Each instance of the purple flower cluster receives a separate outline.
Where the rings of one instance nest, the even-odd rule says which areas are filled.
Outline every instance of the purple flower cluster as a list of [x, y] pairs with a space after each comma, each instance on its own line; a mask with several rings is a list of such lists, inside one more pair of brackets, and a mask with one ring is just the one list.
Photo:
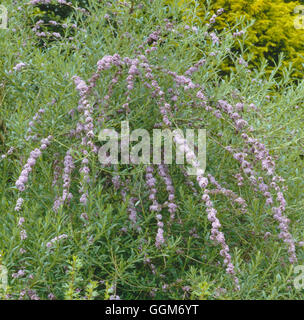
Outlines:
[[177, 206], [174, 201], [175, 199], [175, 190], [173, 185], [172, 180], [169, 174], [167, 165], [159, 164], [158, 167], [158, 172], [164, 181], [166, 185], [166, 190], [167, 190], [169, 194], [168, 198], [168, 202], [163, 205], [166, 205], [168, 208], [168, 212], [169, 210], [171, 220], [173, 220], [175, 217], [175, 213], [177, 209]]
[[[190, 78], [185, 76], [186, 75], [179, 75], [175, 72], [168, 70], [164, 69], [163, 71], [165, 71], [169, 74], [168, 75], [172, 76], [174, 80], [177, 87], [183, 87], [186, 91], [190, 89], [192, 89], [199, 88], [200, 86], [194, 83]], [[203, 60], [200, 61], [202, 62], [198, 62], [198, 66], [202, 65], [203, 64]], [[197, 71], [198, 69], [198, 67], [194, 69]], [[191, 72], [190, 73], [191, 75]]]
[[[90, 91], [90, 87], [79, 77], [77, 76], [73, 76], [74, 82], [76, 86], [76, 90], [79, 92], [80, 98], [78, 105], [78, 110], [79, 112], [83, 112], [84, 119], [84, 123], [82, 124], [78, 124], [81, 126], [81, 130], [78, 131], [83, 131], [85, 135], [82, 139], [81, 145], [85, 146], [84, 147], [88, 146], [95, 153], [99, 152], [96, 146], [93, 142], [92, 140], [94, 136], [93, 128], [94, 129], [92, 114], [93, 111], [91, 106], [87, 99], [88, 95]], [[83, 155], [86, 156], [86, 154]]]
[[[94, 81], [98, 80], [98, 74], [97, 77], [90, 80], [90, 87], [81, 78], [77, 76], [73, 76], [72, 80], [73, 79], [76, 86], [76, 90], [79, 92], [80, 98], [78, 105], [78, 111], [83, 113], [84, 119], [84, 124], [77, 124], [82, 127], [78, 132], [83, 132], [83, 136], [81, 142], [81, 150], [83, 157], [81, 164], [81, 168], [79, 170], [81, 177], [79, 192], [81, 196], [79, 202], [85, 207], [87, 203], [88, 190], [87, 185], [90, 180], [89, 174], [90, 170], [88, 166], [89, 162], [88, 157], [89, 155], [88, 146], [92, 152], [96, 154], [98, 150], [97, 146], [93, 143], [94, 134], [93, 130], [94, 128], [92, 115], [93, 109], [88, 101], [88, 97], [91, 89], [94, 85]], [[87, 215], [85, 212], [83, 214]], [[77, 127], [76, 130], [77, 133]]]
[[222, 194], [230, 198], [232, 201], [241, 206], [241, 209], [242, 213], [247, 213], [247, 205], [245, 200], [241, 197], [240, 197], [230, 189], [227, 189], [221, 186], [211, 174], [208, 174], [209, 182], [217, 188], [212, 190], [211, 191], [210, 189], [209, 194]]
[[296, 263], [297, 259], [295, 249], [295, 244], [293, 239], [291, 235], [288, 230], [288, 225], [291, 221], [286, 217], [283, 214], [286, 209], [286, 202], [282, 192], [280, 191], [280, 187], [276, 184], [276, 180], [280, 180], [280, 177], [274, 177], [272, 183], [273, 186], [277, 193], [277, 201], [279, 202], [279, 206], [277, 207], [273, 207], [272, 210], [274, 214], [273, 216], [275, 220], [279, 223], [279, 227], [280, 231], [279, 238], [281, 238], [288, 246], [289, 259], [290, 263]]
[[213, 45], [218, 45], [219, 43], [219, 39], [215, 33], [213, 32], [212, 31], [209, 35], [212, 41]]
[[129, 218], [133, 226], [136, 225], [137, 221], [137, 214], [135, 204], [136, 203], [138, 199], [134, 197], [131, 197], [129, 200], [128, 210], [129, 214]]
[[24, 275], [26, 274], [24, 269], [20, 269], [17, 273], [13, 273], [12, 276], [15, 280], [16, 279], [26, 276]]
[[[31, 134], [33, 129], [35, 125], [35, 122], [39, 122], [41, 118], [41, 113], [42, 115], [45, 111], [45, 109], [39, 109], [38, 112], [37, 112], [29, 123], [29, 127], [27, 131], [29, 133], [27, 134]], [[27, 141], [31, 139], [36, 141], [37, 137], [36, 135], [31, 136], [31, 135], [28, 135], [25, 139], [26, 139]]]
[[63, 190], [62, 195], [59, 199], [55, 200], [53, 208], [54, 211], [57, 212], [60, 206], [64, 204], [66, 200], [69, 201], [71, 200], [73, 196], [69, 191], [71, 180], [71, 174], [74, 168], [75, 168], [71, 154], [71, 152], [69, 149], [66, 153], [64, 160], [64, 166], [62, 178], [63, 182]]
[[220, 111], [221, 110], [227, 114], [234, 123], [237, 130], [240, 131], [249, 124], [248, 123], [248, 122], [242, 118], [236, 110], [242, 110], [243, 106], [239, 104], [236, 104], [236, 108], [232, 108], [234, 107], [226, 101], [224, 100], [219, 100], [217, 104], [217, 107]]
[[206, 61], [205, 59], [202, 59], [200, 60], [191, 67], [185, 72], [185, 76], [191, 76], [193, 73], [198, 71], [200, 67], [204, 65]]
[[217, 10], [215, 15], [214, 13], [210, 19], [209, 18], [209, 23], [212, 24], [214, 24], [216, 22], [216, 18], [221, 15], [224, 11], [224, 10], [225, 9], [221, 8]]
[[[40, 148], [37, 148], [31, 152], [26, 164], [25, 164], [21, 173], [18, 179], [15, 184], [16, 184], [17, 189], [21, 192], [25, 191], [25, 186], [28, 181], [29, 175], [29, 174], [32, 170], [36, 162], [36, 161], [41, 154], [41, 150], [45, 150], [50, 143], [52, 139], [52, 136], [48, 136], [46, 139], [42, 139]], [[21, 217], [18, 222], [18, 226], [21, 228], [20, 233], [20, 237], [21, 241], [27, 239], [27, 234], [26, 230], [22, 228], [22, 226], [25, 221], [26, 220], [22, 217]], [[17, 201], [14, 209], [16, 212], [20, 212], [24, 199], [20, 197], [19, 197]], [[25, 252], [26, 251], [22, 248], [21, 247], [20, 252], [21, 254]]]
[[49, 293], [48, 295], [48, 299], [51, 300], [56, 300], [56, 298], [54, 294], [53, 293]]
[[[85, 157], [82, 161], [82, 166], [80, 170], [81, 178], [79, 193], [81, 194], [80, 199], [80, 203], [85, 206], [87, 203], [87, 199], [88, 193], [87, 188], [87, 184], [90, 180], [90, 179], [89, 175], [90, 171], [89, 167], [87, 166], [89, 162], [87, 158], [87, 157]], [[85, 151], [87, 150], [83, 150], [83, 154], [86, 156], [88, 155], [89, 154]]]
[[208, 194], [210, 190], [206, 189], [209, 182], [207, 178], [202, 176], [199, 167], [199, 163], [196, 158], [194, 153], [192, 152], [187, 144], [187, 141], [180, 135], [176, 134], [174, 138], [178, 149], [186, 152], [186, 157], [192, 166], [197, 169], [197, 181], [203, 192], [202, 200], [204, 201], [207, 207], [208, 219], [212, 223], [211, 236], [211, 240], [215, 241], [220, 245], [222, 249], [220, 252], [224, 259], [224, 263], [227, 267], [226, 268], [226, 272], [232, 275], [237, 288], [239, 290], [238, 279], [235, 275], [234, 267], [231, 261], [231, 257], [229, 253], [229, 248], [226, 243], [224, 235], [219, 229], [221, 225], [216, 215], [217, 213], [210, 198]]
[[[248, 137], [244, 132], [241, 136], [250, 147], [250, 154], [254, 156], [255, 161], [261, 161], [262, 167], [268, 176], [273, 176], [271, 185], [266, 184], [263, 177], [257, 175], [253, 168], [252, 163], [246, 160], [248, 153], [235, 153], [231, 147], [226, 147], [226, 150], [231, 153], [236, 160], [241, 163], [241, 167], [245, 174], [249, 175], [249, 181], [252, 185], [257, 187], [262, 193], [265, 196], [267, 205], [273, 205], [274, 200], [270, 191], [272, 189], [277, 195], [277, 200], [280, 205], [277, 207], [273, 206], [272, 209], [274, 218], [279, 224], [280, 231], [279, 237], [288, 245], [289, 259], [292, 264], [297, 261], [294, 241], [291, 235], [288, 231], [288, 225], [290, 221], [283, 214], [286, 208], [286, 202], [280, 188], [276, 182], [283, 182], [282, 177], [274, 176], [273, 177], [274, 169], [274, 162], [270, 156], [268, 151], [265, 146], [253, 138]], [[240, 173], [238, 176], [239, 183], [243, 184]]]
[[241, 65], [245, 65], [243, 66], [248, 67], [248, 64], [241, 56], [238, 61], [238, 63]]
[[218, 243], [221, 247], [220, 255], [224, 258], [224, 263], [226, 266], [226, 271], [227, 273], [232, 275], [234, 279], [236, 285], [239, 290], [238, 282], [238, 278], [235, 275], [234, 265], [233, 265], [231, 261], [231, 257], [229, 253], [229, 248], [225, 241], [225, 239], [224, 234], [218, 229], [222, 226], [221, 225], [216, 215], [217, 215], [217, 211], [216, 210], [213, 206], [213, 204], [208, 194], [209, 189], [205, 189], [204, 193], [202, 197], [203, 201], [205, 201], [207, 207], [208, 219], [211, 222], [212, 226], [210, 239]]
[[20, 238], [22, 241], [26, 239], [27, 239], [27, 234], [26, 230], [22, 229], [20, 232]]
[[28, 177], [38, 158], [41, 154], [41, 150], [44, 150], [50, 143], [52, 139], [52, 136], [47, 137], [49, 138], [43, 139], [41, 140], [41, 144], [40, 148], [37, 148], [31, 152], [26, 164], [25, 164], [21, 173], [18, 179], [15, 184], [16, 184], [17, 189], [22, 192], [25, 190], [25, 185], [28, 181]]
[[[23, 240], [27, 239], [27, 233], [25, 229], [24, 230], [23, 225], [25, 221], [24, 217], [20, 217], [18, 221], [18, 226], [20, 229], [20, 237], [21, 241], [25, 241]], [[25, 252], [24, 249], [21, 248], [20, 251], [21, 254]]]
[[[97, 71], [100, 72], [111, 68], [112, 65], [114, 65], [118, 67], [123, 65], [124, 64], [121, 60], [121, 57], [117, 54], [112, 55], [114, 56], [107, 55], [97, 62]], [[98, 75], [97, 78], [99, 77]]]
[[243, 30], [239, 31], [233, 33], [233, 37], [236, 38], [241, 36], [245, 34], [245, 31]]
[[65, 234], [63, 234], [50, 240], [50, 242], [47, 242], [46, 246], [47, 248], [51, 248], [55, 243], [63, 239], [65, 239], [69, 237]]
[[8, 158], [6, 157], [10, 155], [14, 152], [15, 148], [14, 147], [10, 147], [10, 148], [7, 152], [6, 154], [2, 154], [1, 156], [1, 160], [2, 159]]
[[40, 298], [34, 290], [27, 290], [27, 294], [30, 300], [40, 300]]
[[134, 87], [134, 82], [135, 76], [139, 74], [138, 66], [139, 62], [139, 60], [137, 59], [131, 59], [127, 61], [130, 67], [129, 67], [127, 79], [127, 86], [126, 97], [127, 103], [131, 100], [130, 96], [130, 92]]
[[19, 210], [20, 212], [24, 199], [22, 198], [18, 198], [16, 204], [15, 209], [14, 210], [18, 212]]
[[158, 230], [157, 232], [155, 244], [157, 248], [160, 248], [162, 244], [163, 245], [165, 241], [164, 236], [164, 232], [163, 227], [164, 225], [162, 221], [162, 215], [160, 214], [161, 210], [161, 206], [158, 202], [156, 198], [157, 189], [156, 188], [156, 180], [153, 175], [153, 171], [154, 171], [153, 167], [147, 165], [146, 170], [146, 183], [150, 193], [149, 196], [149, 200], [152, 201], [152, 205], [149, 206], [151, 212], [155, 212], [157, 221]]
[[15, 67], [14, 65], [13, 70], [18, 71], [19, 71], [25, 67], [27, 66], [27, 64], [22, 62], [18, 63]]
[[257, 187], [262, 192], [266, 199], [266, 205], [273, 205], [273, 198], [270, 189], [274, 190], [279, 206], [277, 207], [273, 206], [272, 209], [274, 218], [279, 224], [280, 231], [279, 237], [288, 245], [289, 259], [291, 263], [295, 263], [297, 261], [294, 241], [288, 230], [289, 219], [284, 216], [283, 213], [286, 208], [286, 201], [277, 182], [285, 182], [282, 178], [274, 175], [275, 168], [275, 164], [264, 144], [260, 143], [257, 139], [249, 137], [246, 133], [242, 133], [241, 136], [248, 147], [245, 149], [254, 157], [255, 161], [260, 162], [262, 168], [268, 176], [272, 176], [272, 181], [269, 185], [265, 183], [263, 177], [256, 177], [256, 174], [251, 163], [244, 158], [249, 154], [245, 153], [234, 153], [233, 149], [229, 147], [225, 149], [234, 155], [232, 156], [240, 163], [244, 173], [249, 175], [249, 180], [252, 185]]
[[57, 183], [57, 182], [61, 175], [61, 171], [62, 169], [60, 165], [59, 166], [60, 162], [59, 159], [58, 159], [60, 155], [59, 153], [55, 153], [54, 155], [54, 159], [55, 158], [53, 163], [54, 169], [52, 185], [54, 187]]

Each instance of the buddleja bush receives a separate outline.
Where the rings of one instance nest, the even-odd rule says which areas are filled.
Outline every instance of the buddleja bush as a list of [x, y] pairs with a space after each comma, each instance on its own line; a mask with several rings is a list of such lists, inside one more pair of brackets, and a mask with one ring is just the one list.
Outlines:
[[[276, 173], [274, 158], [251, 125], [260, 115], [259, 95], [264, 95], [274, 83], [263, 78], [263, 72], [251, 70], [230, 52], [234, 42], [232, 35], [208, 31], [208, 26], [191, 27], [174, 18], [176, 14], [156, 1], [143, 3], [130, 10], [131, 5], [112, 2], [105, 5], [92, 0], [88, 11], [77, 17], [77, 31], [73, 40], [63, 36], [48, 44], [45, 51], [31, 44], [35, 30], [25, 26], [9, 38], [19, 56], [17, 62], [2, 48], [1, 55], [7, 57], [1, 79], [6, 95], [2, 116], [6, 118], [10, 135], [0, 166], [3, 176], [2, 199], [1, 242], [3, 261], [11, 275], [10, 284], [3, 296], [14, 299], [115, 299], [180, 298], [203, 299], [248, 297], [261, 287], [263, 294], [284, 291], [290, 276], [291, 265], [297, 261], [295, 242], [289, 230], [289, 221], [284, 194], [286, 190], [285, 180]], [[154, 128], [186, 130], [190, 128], [207, 130], [207, 168], [194, 177], [188, 176], [185, 166], [161, 164], [157, 165], [100, 165], [97, 153], [101, 145], [98, 136], [100, 130], [113, 128], [120, 132], [122, 121], [129, 121], [130, 129], [144, 128], [152, 134]], [[173, 138], [175, 149], [186, 153], [187, 160], [193, 167], [198, 167], [197, 159], [181, 133]], [[236, 71], [226, 78], [220, 77], [220, 65], [228, 55], [235, 63]], [[273, 274], [265, 271], [275, 262], [275, 272], [284, 278], [278, 286]], [[266, 279], [276, 285], [263, 288]], [[30, 16], [34, 8], [30, 6], [24, 14]], [[28, 39], [19, 47], [20, 38]], [[264, 275], [260, 281], [256, 271]], [[204, 48], [195, 45], [200, 40]], [[196, 61], [199, 52], [203, 57]]]

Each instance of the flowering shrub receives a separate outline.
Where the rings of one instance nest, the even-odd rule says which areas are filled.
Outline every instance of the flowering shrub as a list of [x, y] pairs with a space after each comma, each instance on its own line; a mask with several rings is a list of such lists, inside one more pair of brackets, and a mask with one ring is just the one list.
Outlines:
[[[159, 1], [148, 1], [132, 7], [129, 3], [96, 3], [74, 17], [78, 29], [72, 40], [65, 34], [49, 43], [46, 49], [31, 46], [37, 32], [25, 24], [9, 37], [15, 51], [8, 51], [3, 40], [0, 55], [6, 58], [0, 77], [5, 93], [0, 116], [6, 120], [8, 131], [6, 145], [1, 152], [0, 169], [3, 177], [1, 210], [7, 214], [0, 216], [1, 231], [0, 246], [4, 253], [3, 261], [11, 275], [9, 287], [2, 297], [13, 299], [128, 299], [149, 298], [178, 299], [255, 298], [301, 296], [289, 286], [291, 265], [303, 261], [301, 228], [294, 227], [303, 225], [302, 215], [295, 208], [301, 205], [297, 193], [304, 181], [295, 177], [304, 172], [299, 156], [298, 142], [303, 138], [299, 130], [292, 127], [292, 123], [301, 123], [303, 81], [296, 87], [291, 85], [287, 76], [276, 82], [275, 73], [267, 80], [262, 69], [251, 69], [232, 53], [233, 37], [205, 26], [189, 27]], [[207, 129], [207, 172], [198, 169], [196, 177], [188, 175], [186, 166], [175, 164], [114, 164], [102, 165], [97, 158], [102, 145], [98, 138], [101, 129], [120, 128], [126, 119], [132, 129], [143, 128], [152, 133], [153, 128], [172, 129]], [[186, 159], [195, 168], [199, 167], [197, 157], [181, 133], [174, 136], [174, 149], [186, 153]], [[231, 77], [220, 76], [222, 62], [228, 56], [237, 66]], [[31, 16], [37, 2], [15, 11], [20, 23], [22, 15]], [[277, 136], [283, 118], [286, 134]], [[284, 148], [296, 149], [291, 157]], [[275, 87], [282, 97], [275, 92], [270, 97], [270, 89]], [[202, 42], [204, 51], [195, 44]], [[292, 164], [297, 163], [297, 174]], [[291, 108], [296, 110], [292, 119]], [[20, 45], [19, 39], [27, 39]]]

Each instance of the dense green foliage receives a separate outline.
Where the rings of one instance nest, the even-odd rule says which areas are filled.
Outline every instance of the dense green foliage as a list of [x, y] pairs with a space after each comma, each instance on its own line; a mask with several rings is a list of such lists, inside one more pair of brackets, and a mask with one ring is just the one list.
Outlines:
[[[304, 264], [304, 250], [299, 244], [304, 241], [304, 206], [302, 192], [304, 185], [304, 173], [303, 150], [304, 82], [292, 83], [289, 70], [283, 68], [283, 75], [278, 78], [278, 70], [285, 61], [278, 60], [278, 66], [266, 77], [266, 63], [252, 69], [239, 62], [240, 57], [233, 52], [236, 41], [229, 32], [220, 30], [217, 34], [221, 42], [214, 44], [206, 35], [208, 26], [198, 26], [198, 30], [186, 29], [178, 7], [164, 5], [163, 0], [143, 1], [132, 8], [128, 2], [88, 0], [87, 13], [76, 10], [74, 14], [55, 20], [68, 24], [67, 33], [61, 31], [61, 37], [46, 36], [41, 43], [33, 27], [36, 22], [37, 7], [29, 5], [23, 0], [18, 2], [19, 9], [8, 0], [4, 3], [9, 11], [9, 30], [0, 30], [0, 114], [1, 154], [6, 154], [0, 161], [0, 239], [1, 263], [9, 270], [9, 286], [6, 292], [0, 291], [1, 297], [14, 299], [47, 298], [66, 299], [109, 299], [112, 294], [128, 299], [302, 299], [304, 290], [296, 290], [293, 285], [293, 266], [289, 262], [286, 248], [278, 236], [279, 230], [264, 197], [252, 187], [247, 178], [241, 188], [233, 176], [241, 171], [238, 162], [223, 148], [229, 145], [237, 149], [242, 147], [242, 140], [231, 121], [227, 118], [217, 119], [196, 104], [195, 96], [189, 91], [177, 89], [172, 78], [160, 70], [169, 69], [182, 76], [202, 56], [206, 61], [192, 77], [193, 81], [202, 85], [209, 104], [215, 107], [216, 101], [224, 99], [233, 105], [243, 103], [242, 115], [252, 127], [252, 134], [266, 145], [276, 162], [277, 173], [285, 179], [287, 204], [286, 213], [290, 220], [290, 231], [296, 243], [298, 264]], [[71, 78], [76, 75], [87, 81], [96, 71], [96, 63], [105, 56], [117, 53], [122, 57], [134, 58], [139, 47], [161, 25], [161, 41], [149, 56], [149, 63], [160, 68], [156, 78], [168, 99], [170, 87], [179, 92], [179, 102], [172, 115], [173, 127], [207, 128], [207, 173], [211, 174], [224, 186], [241, 195], [249, 206], [245, 215], [227, 197], [214, 194], [213, 199], [240, 283], [240, 290], [236, 290], [231, 277], [226, 274], [218, 248], [210, 239], [210, 223], [207, 218], [206, 207], [201, 200], [202, 190], [195, 184], [196, 196], [177, 165], [169, 168], [175, 189], [178, 208], [176, 220], [170, 226], [168, 211], [164, 210], [166, 244], [159, 249], [154, 245], [157, 228], [155, 215], [149, 211], [149, 192], [145, 184], [145, 165], [123, 165], [103, 167], [93, 153], [89, 152], [90, 180], [88, 188], [87, 219], [82, 214], [84, 209], [79, 202], [79, 187], [82, 177], [78, 169], [83, 159], [79, 137], [71, 136], [70, 132], [82, 118], [77, 109], [79, 95]], [[101, 128], [115, 128], [119, 132], [121, 120], [129, 120], [131, 129], [144, 128], [151, 132], [155, 124], [162, 121], [157, 102], [141, 79], [136, 79], [129, 106], [130, 113], [120, 112], [125, 100], [126, 80], [123, 76], [113, 89], [109, 103], [105, 100], [113, 76], [117, 70], [113, 68], [105, 71], [97, 83], [89, 102], [94, 106], [94, 133], [97, 137]], [[62, 192], [61, 175], [53, 186], [55, 166], [63, 167], [62, 160], [70, 148], [77, 170], [73, 171], [71, 188], [74, 198], [54, 213], [53, 202]], [[40, 145], [40, 139], [53, 135], [53, 141], [36, 163], [23, 196], [25, 200], [21, 211], [13, 210], [20, 195], [15, 184], [31, 152]], [[130, 197], [136, 197], [139, 230], [133, 227], [129, 219], [128, 204]], [[46, 110], [32, 129], [38, 140], [27, 139], [29, 122], [42, 107]], [[112, 178], [119, 175], [127, 190], [126, 200], [112, 182]], [[157, 177], [159, 203], [167, 200], [166, 185]], [[235, 67], [229, 74], [222, 76], [222, 66], [228, 57]], [[18, 222], [22, 216], [25, 220], [22, 226], [27, 231], [27, 239], [21, 240]], [[68, 236], [49, 248], [47, 244], [53, 239], [63, 234]], [[13, 69], [20, 61], [27, 65], [19, 70]], [[169, 22], [173, 24], [172, 33], [164, 26]], [[24, 276], [11, 276], [24, 269]], [[259, 174], [267, 180], [267, 176], [260, 169]], [[249, 108], [252, 102], [258, 109]]]

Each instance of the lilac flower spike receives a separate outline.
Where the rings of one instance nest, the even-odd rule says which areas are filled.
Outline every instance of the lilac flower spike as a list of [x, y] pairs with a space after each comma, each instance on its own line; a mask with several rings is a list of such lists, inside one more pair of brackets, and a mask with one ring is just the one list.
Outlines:
[[[210, 238], [221, 246], [220, 254], [224, 259], [224, 263], [226, 266], [226, 272], [232, 276], [234, 280], [237, 289], [239, 289], [238, 279], [235, 275], [235, 271], [234, 266], [231, 261], [231, 257], [229, 253], [229, 248], [226, 243], [224, 235], [219, 229], [221, 225], [217, 216], [217, 212], [213, 205], [208, 194], [210, 190], [206, 189], [209, 182], [207, 178], [199, 174], [197, 176], [197, 181], [203, 192], [202, 200], [204, 201], [207, 207], [208, 219], [212, 225], [211, 234]], [[187, 145], [186, 139], [177, 134], [174, 138], [178, 149], [186, 151], [186, 158], [190, 160], [191, 165], [195, 168], [199, 168], [199, 163], [193, 153], [189, 154], [191, 152], [189, 147], [185, 148]]]
[[61, 240], [68, 238], [69, 237], [65, 234], [63, 234], [61, 235], [50, 240], [51, 241], [47, 243], [46, 246], [47, 248], [51, 248], [55, 243]]
[[69, 191], [71, 180], [71, 174], [74, 168], [75, 168], [71, 154], [72, 153], [69, 149], [66, 153], [64, 160], [64, 166], [62, 178], [63, 180], [63, 189], [62, 196], [54, 202], [53, 211], [57, 212], [60, 206], [64, 204], [67, 200], [71, 200], [73, 196]]
[[27, 64], [22, 62], [20, 63], [18, 63], [14, 68], [13, 66], [13, 70], [18, 71], [19, 71], [26, 66], [27, 66]]
[[173, 186], [171, 177], [169, 175], [168, 169], [166, 165], [161, 164], [159, 165], [158, 166], [158, 170], [159, 174], [162, 178], [164, 181], [166, 185], [166, 190], [167, 190], [169, 194], [168, 198], [168, 202], [166, 204], [168, 208], [169, 213], [171, 214], [170, 217], [172, 221], [175, 217], [175, 213], [177, 209], [177, 205], [174, 203], [175, 195], [175, 190]]
[[149, 189], [150, 193], [149, 198], [152, 202], [152, 205], [150, 205], [150, 211], [156, 213], [156, 216], [158, 229], [155, 242], [156, 247], [159, 248], [163, 245], [165, 241], [164, 238], [164, 232], [163, 227], [164, 225], [162, 221], [162, 215], [160, 214], [161, 208], [161, 207], [156, 198], [157, 189], [156, 188], [156, 180], [153, 176], [153, 172], [154, 170], [152, 166], [147, 166], [146, 169], [146, 183]]
[[21, 209], [21, 207], [23, 203], [24, 199], [22, 198], [18, 198], [15, 208], [15, 211], [20, 211]]
[[25, 186], [28, 181], [29, 174], [34, 166], [36, 162], [36, 161], [41, 154], [41, 150], [40, 149], [44, 150], [50, 143], [52, 139], [52, 136], [47, 137], [49, 138], [43, 139], [41, 140], [41, 144], [40, 148], [37, 148], [31, 152], [26, 164], [25, 164], [21, 173], [18, 179], [15, 184], [16, 184], [17, 189], [22, 192], [25, 190]]

